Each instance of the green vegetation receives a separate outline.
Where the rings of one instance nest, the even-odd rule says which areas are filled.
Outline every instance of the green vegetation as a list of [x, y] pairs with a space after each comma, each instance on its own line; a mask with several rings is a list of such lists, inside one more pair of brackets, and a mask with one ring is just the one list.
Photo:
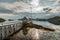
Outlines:
[[6, 20], [2, 18], [0, 18], [0, 23], [3, 22], [7, 21]]
[[8, 21], [15, 21], [12, 19], [8, 19]]
[[19, 21], [24, 19], [18, 19]]
[[52, 23], [56, 25], [60, 25], [60, 17], [58, 16], [48, 19], [48, 22]]
[[47, 19], [43, 19], [35, 18], [37, 19], [33, 19], [31, 20], [42, 21], [47, 21]]

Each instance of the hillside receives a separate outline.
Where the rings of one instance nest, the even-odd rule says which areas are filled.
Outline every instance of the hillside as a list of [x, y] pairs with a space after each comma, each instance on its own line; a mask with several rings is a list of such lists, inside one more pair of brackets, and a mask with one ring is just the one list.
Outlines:
[[60, 25], [60, 16], [58, 16], [48, 19], [48, 22], [52, 23], [56, 25]]
[[1, 18], [0, 19], [0, 23], [6, 21], [5, 19]]

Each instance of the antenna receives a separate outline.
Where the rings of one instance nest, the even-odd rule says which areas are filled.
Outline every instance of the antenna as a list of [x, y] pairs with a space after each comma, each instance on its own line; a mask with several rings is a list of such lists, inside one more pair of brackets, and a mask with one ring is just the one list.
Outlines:
[[30, 6], [31, 18], [32, 20], [32, 4], [30, 4]]
[[32, 6], [30, 7], [31, 11], [31, 20], [32, 18]]
[[31, 1], [28, 0], [28, 2], [30, 10], [31, 14], [30, 18], [32, 19], [32, 4], [29, 3]]
[[30, 18], [32, 19], [32, 5], [29, 0], [27, 0], [27, 2], [29, 6], [31, 14]]

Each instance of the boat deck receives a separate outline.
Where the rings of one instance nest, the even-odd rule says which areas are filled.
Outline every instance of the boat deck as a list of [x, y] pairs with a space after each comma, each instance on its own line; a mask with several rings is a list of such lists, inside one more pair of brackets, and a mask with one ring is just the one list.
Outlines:
[[[22, 27], [16, 34], [13, 35], [13, 36], [11, 36], [4, 40], [30, 40], [31, 39], [32, 40], [38, 39], [37, 36], [36, 36], [36, 38], [35, 38], [35, 35], [41, 35], [41, 32], [43, 34], [43, 33], [47, 33], [50, 32], [53, 33], [55, 30], [54, 29], [45, 28], [45, 27], [31, 23], [22, 23], [23, 26]], [[33, 39], [34, 37], [35, 39]], [[32, 35], [34, 35], [32, 36]], [[39, 33], [40, 33], [40, 34]], [[28, 38], [27, 38], [28, 37]]]

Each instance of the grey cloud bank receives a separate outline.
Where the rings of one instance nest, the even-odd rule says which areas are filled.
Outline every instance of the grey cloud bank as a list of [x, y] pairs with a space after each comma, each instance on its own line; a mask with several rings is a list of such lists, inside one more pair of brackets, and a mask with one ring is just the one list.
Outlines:
[[[10, 10], [12, 10], [16, 12], [31, 12], [30, 7], [32, 7], [32, 12], [43, 12], [42, 10], [43, 10], [43, 8], [46, 8], [46, 7], [52, 8], [53, 10], [51, 12], [55, 12], [55, 10], [57, 10], [60, 11], [59, 9], [60, 9], [60, 3], [59, 3], [60, 2], [59, 0], [10, 0], [10, 1], [9, 0], [2, 0], [2, 1], [0, 0], [1, 2], [0, 2], [0, 7], [5, 8]], [[34, 9], [35, 11], [33, 11]], [[13, 2], [11, 3], [11, 2]], [[56, 9], [54, 10], [54, 9]], [[6, 2], [5, 2], [6, 1]], [[5, 6], [5, 7], [4, 7]]]
[[[0, 16], [3, 12], [5, 14], [9, 13], [7, 14], [11, 13], [12, 14], [17, 14], [19, 17], [18, 13], [19, 14], [22, 12], [26, 12], [31, 13], [31, 9], [30, 9], [32, 6], [32, 13], [42, 13], [43, 14], [44, 13], [48, 16], [49, 13], [49, 18], [51, 14], [53, 14], [52, 17], [55, 13], [56, 14], [58, 15], [60, 12], [60, 0], [0, 0]], [[47, 11], [42, 10], [45, 8], [52, 9], [51, 11], [48, 11], [47, 15], [46, 12]], [[7, 15], [6, 14], [6, 16], [7, 16]]]

